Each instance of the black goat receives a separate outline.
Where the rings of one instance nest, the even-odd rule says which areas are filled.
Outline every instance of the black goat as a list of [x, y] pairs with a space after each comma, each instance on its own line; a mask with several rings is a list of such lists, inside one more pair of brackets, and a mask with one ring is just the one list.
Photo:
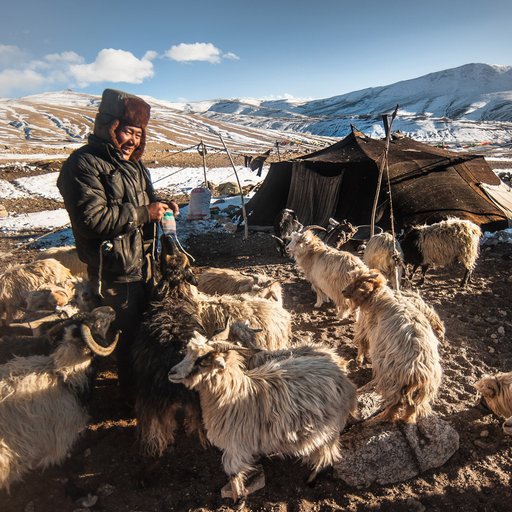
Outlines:
[[[160, 267], [161, 277], [156, 287], [131, 350], [135, 384], [135, 411], [138, 421], [138, 434], [143, 454], [153, 458], [160, 457], [169, 444], [173, 445], [178, 425], [177, 415], [181, 409], [185, 414], [185, 425], [187, 432], [199, 431], [202, 435], [199, 401], [197, 393], [188, 390], [183, 386], [169, 382], [167, 376], [169, 369], [183, 359], [187, 344], [195, 332], [205, 333], [200, 321], [197, 302], [195, 298], [197, 282], [186, 255], [178, 250], [171, 237], [163, 235], [161, 239]], [[144, 471], [152, 471], [155, 460]]]
[[286, 246], [290, 240], [290, 236], [292, 232], [299, 232], [305, 227], [301, 224], [294, 210], [288, 209], [284, 209], [279, 212], [274, 221], [274, 233], [273, 237], [277, 243], [277, 249], [281, 256], [287, 256]]

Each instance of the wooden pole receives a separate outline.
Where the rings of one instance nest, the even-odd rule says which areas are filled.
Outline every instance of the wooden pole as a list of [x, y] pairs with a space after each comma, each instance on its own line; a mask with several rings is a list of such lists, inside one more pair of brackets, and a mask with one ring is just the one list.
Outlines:
[[386, 130], [386, 139], [385, 148], [382, 161], [379, 169], [379, 173], [375, 195], [372, 210], [370, 224], [370, 238], [374, 236], [375, 226], [375, 219], [378, 202], [384, 170], [387, 167], [388, 153], [391, 136], [391, 127], [394, 119], [395, 119], [399, 106], [400, 105], [396, 105], [395, 109], [392, 115], [390, 121], [387, 115], [384, 122]]
[[242, 187], [240, 182], [236, 168], [234, 162], [228, 149], [220, 133], [217, 133], [225, 149], [230, 161], [234, 171], [237, 182], [239, 187], [241, 200], [242, 215], [244, 220], [244, 240], [248, 240], [248, 221], [245, 206]]
[[206, 159], [205, 161], [206, 149], [203, 141], [202, 138], [200, 142], [201, 148], [201, 152], [203, 164], [204, 178], [204, 184], [205, 188], [209, 188], [208, 187], [206, 172]]
[[276, 146], [278, 158], [278, 161], [281, 161], [280, 154], [279, 145], [279, 141], [276, 141]]

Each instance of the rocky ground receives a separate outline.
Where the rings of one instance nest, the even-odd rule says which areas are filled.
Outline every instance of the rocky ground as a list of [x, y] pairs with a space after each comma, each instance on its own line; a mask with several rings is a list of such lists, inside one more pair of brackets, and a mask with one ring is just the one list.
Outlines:
[[[243, 509], [252, 512], [290, 512], [351, 511], [443, 511], [451, 509], [483, 512], [511, 510], [512, 438], [503, 435], [499, 419], [475, 406], [476, 394], [473, 384], [484, 373], [512, 370], [512, 246], [504, 244], [483, 248], [470, 288], [460, 291], [458, 284], [462, 276], [461, 268], [433, 270], [422, 290], [423, 297], [434, 306], [445, 323], [447, 340], [440, 348], [444, 375], [440, 394], [434, 406], [435, 413], [448, 422], [460, 435], [460, 447], [446, 464], [404, 482], [365, 488], [351, 487], [333, 474], [324, 474], [313, 488], [303, 483], [308, 470], [297, 461], [274, 458], [263, 459], [267, 487], [249, 497]], [[173, 511], [230, 512], [236, 509], [229, 501], [221, 498], [220, 489], [226, 482], [219, 451], [213, 447], [202, 449], [196, 439], [181, 435], [174, 451], [165, 454], [151, 486], [143, 488], [139, 485], [140, 461], [136, 444], [136, 421], [122, 405], [119, 399], [113, 360], [101, 363], [91, 407], [91, 422], [62, 466], [29, 473], [22, 483], [13, 484], [10, 494], [0, 491], [0, 511], [5, 512], [68, 512], [75, 511], [142, 512]], [[313, 308], [315, 298], [308, 284], [290, 260], [279, 258], [269, 234], [252, 233], [247, 241], [238, 234], [208, 234], [189, 241], [187, 249], [197, 259], [196, 266], [230, 267], [250, 271], [264, 272], [281, 280], [284, 292], [284, 306], [293, 314], [293, 342], [309, 339], [335, 347], [350, 361], [349, 376], [360, 387], [372, 376], [370, 367], [358, 367], [354, 361], [356, 350], [352, 344], [353, 324], [340, 322], [329, 304], [318, 310]], [[34, 248], [22, 244], [34, 233], [0, 238], [1, 268], [14, 261], [28, 261], [34, 257]], [[8, 210], [28, 208], [47, 209], [49, 205], [33, 201], [9, 205]]]

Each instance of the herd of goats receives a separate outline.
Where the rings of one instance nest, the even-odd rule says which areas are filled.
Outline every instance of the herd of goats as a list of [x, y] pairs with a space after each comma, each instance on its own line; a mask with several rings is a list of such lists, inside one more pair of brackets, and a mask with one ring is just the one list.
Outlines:
[[[174, 443], [182, 420], [187, 433], [196, 432], [202, 444], [210, 443], [222, 450], [222, 464], [229, 479], [221, 494], [236, 501], [263, 486], [260, 457], [272, 454], [297, 457], [310, 467], [309, 482], [340, 459], [339, 439], [350, 417], [358, 419], [358, 395], [362, 392], [347, 378], [346, 363], [334, 349], [317, 342], [291, 344], [291, 314], [283, 307], [281, 284], [261, 274], [246, 274], [229, 269], [192, 269], [188, 258], [171, 236], [161, 235], [158, 280], [138, 334], [131, 348], [138, 439], [142, 455], [154, 462]], [[342, 247], [355, 231], [349, 223], [332, 223], [321, 239], [318, 226], [302, 226], [292, 210], [283, 210], [276, 221], [274, 236], [282, 252], [292, 258], [316, 294], [315, 308], [332, 300], [339, 318], [355, 318], [354, 339], [358, 364], [369, 358], [373, 379], [362, 387], [380, 394], [382, 410], [367, 421], [415, 423], [417, 418], [429, 415], [440, 385], [442, 372], [438, 346], [444, 337], [444, 325], [435, 311], [416, 291], [399, 289], [403, 271], [410, 264], [409, 281], [420, 265], [424, 275], [430, 265], [444, 266], [458, 262], [466, 269], [461, 285], [466, 287], [479, 254], [480, 228], [468, 220], [450, 219], [431, 225], [411, 227], [398, 242], [387, 232], [369, 238], [362, 259]], [[8, 267], [0, 277], [0, 308], [2, 325], [28, 329], [28, 334], [7, 334], [0, 338], [0, 490], [21, 479], [27, 471], [61, 463], [88, 421], [88, 403], [94, 382], [94, 358], [113, 354], [119, 334], [111, 331], [115, 313], [110, 307], [96, 307], [74, 247], [43, 250], [33, 262]], [[505, 420], [503, 430], [512, 436], [512, 372], [483, 377], [475, 386], [490, 409]], [[34, 321], [43, 312], [54, 311], [41, 322]]]

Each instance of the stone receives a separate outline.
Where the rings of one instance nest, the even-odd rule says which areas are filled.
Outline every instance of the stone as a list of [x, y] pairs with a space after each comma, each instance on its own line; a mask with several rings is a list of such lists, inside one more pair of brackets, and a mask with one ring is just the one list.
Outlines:
[[0, 204], [0, 218], [4, 218], [8, 217], [8, 213], [4, 205], [2, 204]]
[[375, 483], [382, 485], [405, 481], [426, 471], [443, 465], [459, 448], [459, 435], [447, 422], [436, 416], [430, 416], [426, 418], [420, 418], [416, 425], [386, 422], [365, 422], [355, 425], [340, 438], [341, 460], [335, 466], [336, 475], [351, 486], [367, 487]]

